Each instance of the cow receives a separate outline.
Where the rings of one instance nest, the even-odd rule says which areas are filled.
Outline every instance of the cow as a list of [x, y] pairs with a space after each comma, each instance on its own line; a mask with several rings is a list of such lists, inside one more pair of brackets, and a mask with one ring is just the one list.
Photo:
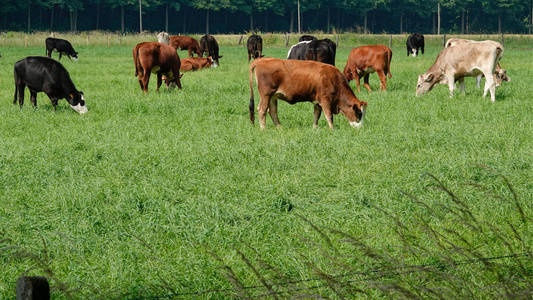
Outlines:
[[194, 54], [196, 54], [200, 57], [202, 57], [202, 53], [200, 51], [200, 46], [197, 40], [191, 37], [187, 36], [171, 36], [169, 37], [170, 43], [168, 44], [177, 50], [188, 50], [188, 56], [193, 58]]
[[291, 47], [288, 53], [287, 59], [308, 60], [312, 60], [321, 62], [333, 65], [335, 65], [336, 47], [335, 43], [329, 39], [325, 39], [321, 40], [303, 41]]
[[281, 99], [291, 104], [307, 101], [314, 103], [314, 128], [318, 127], [318, 121], [323, 110], [330, 128], [333, 129], [333, 114], [343, 113], [353, 128], [361, 127], [367, 103], [359, 100], [354, 94], [345, 78], [336, 67], [319, 62], [311, 61], [285, 60], [274, 58], [260, 58], [252, 62], [249, 68], [250, 101], [249, 107], [250, 120], [253, 126], [255, 119], [254, 110], [253, 79], [254, 73], [260, 98], [258, 108], [260, 129], [266, 129], [266, 114], [268, 110], [275, 127], [281, 126], [277, 114], [277, 100]]
[[350, 53], [343, 73], [348, 82], [355, 79], [358, 92], [360, 92], [360, 78], [364, 76], [364, 87], [371, 93], [371, 89], [369, 85], [369, 74], [376, 72], [380, 79], [380, 86], [381, 90], [386, 90], [386, 80], [387, 74], [391, 79], [390, 65], [392, 57], [392, 52], [389, 47], [382, 45], [369, 45], [352, 49]]
[[424, 50], [425, 44], [423, 35], [418, 33], [414, 33], [414, 34], [409, 35], [407, 40], [406, 43], [407, 52], [407, 56], [411, 55], [415, 58], [418, 54], [419, 49], [421, 49], [421, 53], [424, 54]]
[[435, 62], [426, 73], [419, 76], [415, 95], [420, 96], [431, 90], [436, 83], [448, 84], [451, 98], [455, 87], [455, 81], [460, 81], [461, 88], [464, 92], [464, 77], [475, 77], [480, 74], [484, 74], [486, 79], [483, 97], [490, 91], [491, 97], [491, 101], [495, 103], [495, 84], [493, 75], [496, 67], [504, 52], [504, 48], [500, 43], [492, 41], [482, 41], [484, 42], [459, 44], [442, 50], [437, 57]]
[[[502, 83], [504, 81], [510, 82], [511, 81], [510, 77], [507, 76], [507, 72], [505, 69], [501, 68], [500, 64], [498, 63], [495, 69], [494, 78], [496, 85], [496, 87], [499, 87]], [[454, 46], [458, 44], [471, 43], [477, 43], [478, 41], [462, 39], [458, 38], [449, 38], [445, 45], [446, 48]], [[476, 77], [476, 84], [477, 88], [480, 88], [480, 83], [483, 76], [485, 75], [481, 74]]]
[[157, 42], [144, 42], [136, 45], [136, 46], [133, 50], [133, 57], [135, 68], [135, 76], [138, 76], [138, 80], [141, 88], [145, 93], [148, 91], [148, 85], [151, 72], [157, 74], [157, 92], [162, 84], [163, 74], [165, 77], [165, 82], [168, 88], [172, 90], [176, 86], [180, 89], [182, 88], [180, 80], [181, 76], [179, 72], [181, 63], [178, 54], [174, 48], [165, 44]]
[[207, 68], [211, 66], [214, 60], [210, 57], [204, 58], [195, 57], [191, 57], [189, 58], [181, 59], [181, 62], [180, 71], [195, 71], [203, 68]]
[[161, 32], [157, 34], [157, 38], [159, 43], [164, 43], [168, 45], [170, 44], [170, 37], [168, 33], [166, 32]]
[[299, 38], [299, 42], [306, 41], [310, 41], [317, 40], [317, 38], [313, 36], [309, 35], [303, 35]]
[[77, 90], [73, 83], [67, 70], [59, 62], [47, 57], [35, 56], [30, 56], [16, 62], [14, 66], [14, 72], [15, 90], [13, 104], [17, 103], [17, 96], [20, 108], [22, 109], [24, 101], [24, 93], [25, 87], [28, 87], [30, 94], [30, 99], [34, 107], [37, 108], [37, 93], [42, 92], [46, 93], [52, 103], [54, 110], [56, 110], [59, 99], [66, 99], [72, 109], [81, 114], [87, 113], [88, 110], [86, 106], [83, 92]]
[[65, 55], [75, 60], [75, 62], [78, 58], [78, 52], [76, 52], [69, 41], [63, 39], [53, 38], [50, 37], [45, 40], [46, 49], [46, 53], [49, 58], [51, 58], [52, 51], [55, 50], [60, 53], [59, 54], [59, 60], [61, 59], [62, 55]]
[[200, 41], [200, 52], [202, 57], [204, 53], [207, 53], [207, 56], [211, 56], [212, 57], [214, 62], [213, 66], [216, 67], [219, 65], [219, 59], [222, 58], [222, 55], [219, 55], [219, 46], [216, 40], [212, 35], [207, 35], [207, 34], [203, 36], [202, 37]]
[[250, 62], [251, 58], [255, 59], [263, 57], [262, 52], [263, 45], [261, 36], [253, 34], [248, 38], [247, 42], [248, 58], [248, 62]]

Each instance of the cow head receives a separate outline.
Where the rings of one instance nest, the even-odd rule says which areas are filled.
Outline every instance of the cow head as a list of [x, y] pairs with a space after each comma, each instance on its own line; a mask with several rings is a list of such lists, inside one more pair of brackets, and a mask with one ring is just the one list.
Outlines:
[[163, 78], [168, 89], [171, 90], [175, 89], [176, 85], [179, 89], [182, 89], [181, 82], [180, 80], [183, 75], [184, 74], [179, 74], [176, 76], [170, 72], [168, 75], [169, 76], [164, 76]]
[[211, 67], [213, 65], [214, 61], [212, 57], [210, 56], [209, 55], [206, 59], [207, 63], [206, 61], [205, 67]]
[[496, 70], [495, 77], [494, 75], [495, 79], [496, 86], [500, 86], [503, 81], [511, 82], [511, 78], [507, 76], [507, 71], [504, 69], [499, 68]]
[[426, 72], [425, 74], [419, 75], [416, 90], [416, 96], [420, 96], [425, 94], [431, 90], [434, 86], [436, 84], [440, 81], [441, 81], [441, 76], [433, 72]]
[[164, 43], [168, 45], [170, 41], [169, 38], [169, 34], [165, 32], [161, 32], [157, 34], [157, 38], [159, 43]]
[[417, 56], [418, 50], [416, 49], [411, 49], [412, 52], [412, 56], [415, 57]]
[[73, 60], [76, 61], [78, 60], [78, 52], [75, 52], [75, 51], [68, 57], [72, 57]]
[[350, 124], [353, 128], [358, 128], [362, 126], [362, 122], [364, 117], [367, 105], [367, 102], [359, 101], [354, 95], [354, 101], [349, 102], [353, 104], [348, 105], [348, 103], [344, 104], [339, 102], [336, 113], [342, 112], [348, 120]]
[[75, 91], [68, 94], [67, 100], [69, 103], [72, 109], [73, 109], [80, 114], [83, 114], [88, 112], [88, 110], [85, 104], [85, 101], [83, 92], [79, 91]]

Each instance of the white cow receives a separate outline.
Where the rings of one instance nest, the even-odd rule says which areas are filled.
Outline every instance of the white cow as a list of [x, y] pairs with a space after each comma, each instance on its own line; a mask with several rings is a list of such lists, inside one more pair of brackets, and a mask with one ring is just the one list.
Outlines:
[[491, 101], [495, 103], [495, 81], [493, 75], [499, 61], [503, 55], [504, 49], [500, 43], [492, 41], [484, 41], [482, 42], [458, 44], [448, 48], [444, 48], [439, 54], [435, 62], [426, 73], [419, 76], [415, 95], [420, 96], [431, 90], [436, 83], [448, 84], [450, 92], [450, 97], [453, 97], [453, 93], [455, 86], [455, 81], [459, 81], [464, 92], [464, 77], [476, 77], [481, 74], [485, 75], [486, 79], [483, 97], [490, 91], [491, 97]]

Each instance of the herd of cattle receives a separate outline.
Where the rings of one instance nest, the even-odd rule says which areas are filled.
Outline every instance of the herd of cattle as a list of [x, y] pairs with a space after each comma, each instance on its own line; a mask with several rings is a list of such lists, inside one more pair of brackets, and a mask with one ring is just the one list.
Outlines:
[[[329, 39], [318, 39], [309, 35], [302, 36], [297, 44], [291, 46], [286, 59], [265, 58], [263, 54], [263, 44], [261, 36], [253, 34], [247, 41], [248, 61], [254, 59], [249, 68], [250, 99], [249, 110], [251, 124], [255, 119], [254, 113], [253, 78], [254, 74], [261, 102], [258, 106], [259, 122], [262, 129], [266, 128], [266, 113], [269, 113], [274, 124], [280, 126], [277, 114], [277, 100], [281, 99], [291, 104], [307, 101], [314, 103], [314, 128], [323, 110], [329, 126], [333, 130], [333, 114], [342, 113], [354, 129], [361, 126], [367, 104], [356, 97], [348, 82], [356, 79], [357, 89], [360, 93], [360, 78], [364, 78], [364, 87], [370, 92], [369, 75], [376, 72], [380, 80], [380, 90], [387, 90], [386, 79], [392, 77], [391, 70], [392, 50], [385, 45], [368, 45], [352, 49], [342, 73], [335, 67], [336, 44]], [[181, 90], [180, 72], [193, 71], [209, 67], [215, 67], [220, 64], [219, 45], [212, 35], [204, 35], [199, 41], [189, 36], [172, 36], [162, 31], [157, 36], [158, 42], [144, 42], [137, 44], [133, 50], [135, 72], [142, 90], [147, 93], [150, 73], [157, 74], [157, 91], [164, 80], [169, 89], [177, 87]], [[452, 38], [447, 43], [427, 72], [419, 76], [416, 91], [417, 96], [425, 94], [437, 84], [447, 84], [452, 98], [457, 80], [464, 92], [464, 77], [476, 77], [478, 89], [482, 77], [486, 78], [483, 97], [490, 91], [491, 101], [495, 102], [495, 88], [505, 81], [511, 81], [499, 64], [505, 48], [499, 43], [494, 41], [475, 41]], [[22, 109], [25, 86], [29, 88], [33, 107], [37, 106], [36, 97], [38, 92], [46, 92], [55, 109], [59, 99], [66, 99], [72, 108], [81, 114], [87, 112], [83, 92], [76, 89], [67, 70], [57, 61], [51, 58], [52, 51], [58, 51], [60, 60], [63, 54], [76, 60], [79, 56], [70, 43], [64, 39], [47, 38], [45, 42], [47, 57], [31, 56], [16, 62], [14, 67], [15, 93], [13, 103], [18, 102]], [[420, 50], [424, 55], [424, 37], [420, 34], [411, 34], [406, 41], [407, 55], [417, 56]], [[180, 59], [176, 50], [188, 50], [188, 58]]]

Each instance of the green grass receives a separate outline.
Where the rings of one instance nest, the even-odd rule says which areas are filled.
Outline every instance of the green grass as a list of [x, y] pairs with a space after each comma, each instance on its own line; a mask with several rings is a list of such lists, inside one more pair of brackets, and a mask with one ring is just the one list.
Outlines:
[[[387, 92], [379, 92], [377, 74], [369, 77], [374, 93], [360, 92], [356, 96], [369, 103], [363, 129], [353, 130], [341, 114], [334, 119], [335, 131], [330, 131], [323, 116], [316, 131], [312, 129], [313, 107], [308, 103], [278, 105], [282, 129], [274, 129], [269, 116], [265, 132], [248, 124], [248, 67], [245, 47], [222, 46], [221, 67], [183, 75], [183, 90], [155, 92], [155, 76], [151, 77], [148, 95], [141, 93], [134, 71], [130, 46], [75, 46], [81, 61], [62, 60], [78, 89], [84, 91], [89, 112], [81, 117], [62, 100], [56, 113], [44, 93], [38, 95], [38, 110], [32, 110], [28, 90], [23, 110], [12, 104], [14, 88], [12, 70], [14, 62], [29, 55], [44, 55], [44, 46], [11, 46], [0, 49], [0, 175], [0, 242], [0, 267], [0, 298], [13, 298], [15, 282], [22, 273], [35, 266], [35, 260], [15, 255], [16, 249], [1, 247], [11, 245], [38, 255], [53, 272], [54, 277], [77, 291], [70, 293], [77, 299], [111, 294], [121, 298], [130, 293], [142, 297], [165, 294], [164, 280], [179, 292], [232, 287], [221, 271], [221, 264], [205, 250], [214, 251], [236, 271], [245, 285], [257, 282], [234, 249], [250, 252], [243, 243], [251, 245], [265, 261], [277, 267], [286, 276], [297, 279], [310, 277], [309, 269], [297, 257], [317, 257], [316, 263], [334, 272], [334, 267], [305, 242], [311, 230], [296, 213], [321, 226], [334, 228], [373, 240], [373, 245], [394, 255], [402, 253], [402, 249], [391, 247], [393, 235], [388, 219], [371, 207], [376, 205], [398, 214], [404, 223], [412, 224], [415, 207], [400, 194], [400, 190], [423, 195], [427, 182], [420, 176], [429, 172], [444, 180], [451, 188], [461, 190], [468, 181], [492, 186], [494, 178], [475, 165], [487, 164], [507, 175], [522, 200], [527, 214], [531, 215], [533, 192], [533, 157], [532, 52], [519, 42], [507, 44], [502, 64], [513, 81], [497, 89], [496, 104], [482, 98], [474, 79], [466, 79], [467, 92], [449, 99], [447, 86], [439, 86], [421, 98], [414, 97], [417, 76], [429, 69], [440, 48], [432, 45], [421, 58], [407, 57], [402, 43], [393, 48], [392, 75]], [[498, 224], [519, 219], [511, 203], [504, 204], [488, 197], [471, 197], [465, 192], [464, 196], [483, 220]], [[336, 66], [342, 71], [350, 49], [360, 43], [342, 43], [337, 53]], [[287, 48], [266, 46], [265, 56], [285, 57]], [[495, 253], [504, 253], [506, 248], [494, 239], [486, 247]], [[427, 201], [431, 206], [445, 197], [431, 194]], [[432, 220], [437, 226], [451, 225], [449, 218]], [[68, 296], [55, 288], [54, 300]], [[28, 274], [43, 274], [39, 267]]]

